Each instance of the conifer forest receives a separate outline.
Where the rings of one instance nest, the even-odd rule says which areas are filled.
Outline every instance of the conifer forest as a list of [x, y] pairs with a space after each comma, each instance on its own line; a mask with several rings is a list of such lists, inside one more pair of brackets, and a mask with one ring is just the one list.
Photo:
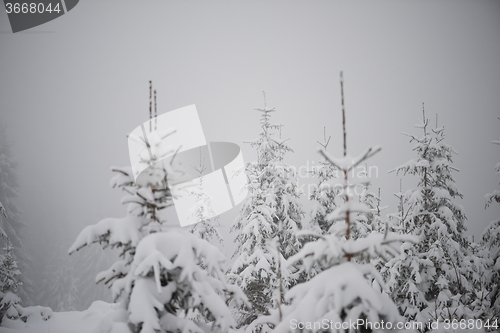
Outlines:
[[0, 15], [0, 316], [0, 333], [367, 333], [398, 332], [415, 333], [500, 332], [500, 33], [500, 5], [489, 1], [428, 3], [422, 2], [261, 1], [249, 2], [72, 2], [63, 0], [65, 15], [18, 33], [10, 10], [25, 8], [8, 2]]

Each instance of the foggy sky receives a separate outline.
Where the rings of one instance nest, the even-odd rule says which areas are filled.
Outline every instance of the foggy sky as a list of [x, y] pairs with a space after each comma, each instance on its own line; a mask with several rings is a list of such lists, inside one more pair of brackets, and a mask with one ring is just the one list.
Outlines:
[[[63, 17], [22, 33], [11, 34], [6, 13], [0, 10], [0, 123], [6, 126], [15, 159], [19, 164], [20, 203], [32, 252], [47, 239], [71, 244], [82, 228], [103, 218], [124, 216], [126, 211], [120, 204], [121, 192], [110, 188], [111, 166], [129, 166], [126, 134], [148, 119], [148, 81], [152, 80], [158, 92], [159, 114], [195, 103], [208, 141], [231, 141], [241, 146], [246, 162], [255, 159], [255, 154], [246, 142], [259, 134], [259, 114], [252, 109], [263, 105], [262, 90], [267, 92], [267, 105], [278, 108], [272, 120], [283, 125], [283, 135], [296, 153], [286, 156], [286, 161], [298, 167], [320, 160], [316, 140], [322, 141], [324, 125], [332, 139], [328, 151], [341, 154], [341, 126], [339, 72], [344, 71], [349, 153], [355, 156], [371, 145], [381, 145], [383, 151], [369, 162], [380, 170], [379, 177], [373, 180], [373, 188], [381, 187], [386, 213], [395, 211], [397, 204], [392, 193], [399, 191], [399, 177], [386, 172], [416, 156], [404, 132], [421, 135], [421, 131], [413, 127], [422, 116], [422, 101], [433, 125], [438, 112], [440, 126], [445, 125], [446, 140], [458, 153], [453, 164], [461, 171], [454, 176], [465, 197], [460, 201], [468, 218], [468, 233], [478, 237], [489, 222], [499, 217], [498, 205], [484, 210], [484, 195], [498, 188], [498, 178], [494, 173], [500, 150], [490, 142], [500, 136], [500, 93], [500, 3], [496, 1], [383, 1], [379, 2], [315, 1], [184, 1], [109, 1], [85, 0]], [[229, 225], [238, 211], [234, 209], [220, 216], [221, 225]], [[402, 189], [409, 189], [413, 182], [405, 176]]]

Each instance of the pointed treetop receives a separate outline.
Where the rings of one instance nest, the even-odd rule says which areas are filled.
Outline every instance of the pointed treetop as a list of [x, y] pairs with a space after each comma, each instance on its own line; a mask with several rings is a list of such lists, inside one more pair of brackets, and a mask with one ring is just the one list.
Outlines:
[[267, 108], [266, 97], [265, 91], [263, 91], [264, 101], [264, 108], [254, 108], [254, 110], [258, 111], [263, 112], [267, 115], [268, 113], [275, 112], [275, 107], [271, 108]]
[[345, 110], [344, 95], [344, 91], [343, 86], [344, 88], [343, 79], [343, 73], [341, 70], [340, 75], [341, 97], [342, 108], [342, 112], [343, 132], [343, 156], [345, 157], [347, 154], [347, 150], [346, 145], [347, 147], [346, 138], [346, 125]]
[[156, 88], [154, 91], [154, 110], [155, 126], [155, 130], [157, 130], [157, 115], [158, 117], [157, 109], [157, 105], [156, 92]]
[[317, 141], [319, 145], [320, 144], [324, 149], [326, 149], [330, 141], [331, 137], [330, 135], [327, 141], [326, 136], [326, 127], [324, 127], [324, 139], [322, 144], [321, 142]]
[[424, 135], [425, 136], [427, 136], [427, 126], [429, 121], [425, 116], [425, 105], [423, 101], [422, 103], [422, 107], [423, 121], [421, 127], [422, 129], [423, 127]]
[[198, 172], [200, 175], [200, 177], [207, 168], [205, 165], [205, 157], [202, 158], [202, 152], [201, 147], [199, 148], [200, 154], [200, 163], [199, 167], [192, 166], [194, 170]]
[[[153, 118], [152, 109], [152, 82], [150, 79], [149, 84], [149, 116], [150, 120]], [[152, 125], [150, 121], [150, 131], [151, 132], [152, 130]]]

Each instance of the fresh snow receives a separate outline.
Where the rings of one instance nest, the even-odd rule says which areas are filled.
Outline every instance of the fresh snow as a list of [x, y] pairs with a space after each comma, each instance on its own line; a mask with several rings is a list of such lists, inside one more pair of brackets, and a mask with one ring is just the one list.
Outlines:
[[113, 304], [100, 301], [95, 301], [86, 311], [54, 312], [49, 319], [45, 320], [42, 316], [30, 316], [25, 324], [22, 320], [11, 320], [5, 317], [0, 329], [0, 333], [87, 333], [100, 333], [97, 328], [101, 322], [112, 316], [118, 304]]

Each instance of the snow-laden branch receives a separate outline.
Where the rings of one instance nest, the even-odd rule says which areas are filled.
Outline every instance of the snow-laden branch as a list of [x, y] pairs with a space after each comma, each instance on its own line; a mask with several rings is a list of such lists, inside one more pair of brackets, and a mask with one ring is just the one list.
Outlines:
[[376, 145], [375, 147], [371, 147], [367, 149], [364, 153], [358, 156], [353, 158], [353, 157], [349, 155], [343, 156], [345, 157], [337, 158], [332, 156], [327, 152], [322, 149], [318, 150], [321, 155], [331, 164], [339, 169], [347, 172], [356, 167], [374, 155], [382, 149]]

